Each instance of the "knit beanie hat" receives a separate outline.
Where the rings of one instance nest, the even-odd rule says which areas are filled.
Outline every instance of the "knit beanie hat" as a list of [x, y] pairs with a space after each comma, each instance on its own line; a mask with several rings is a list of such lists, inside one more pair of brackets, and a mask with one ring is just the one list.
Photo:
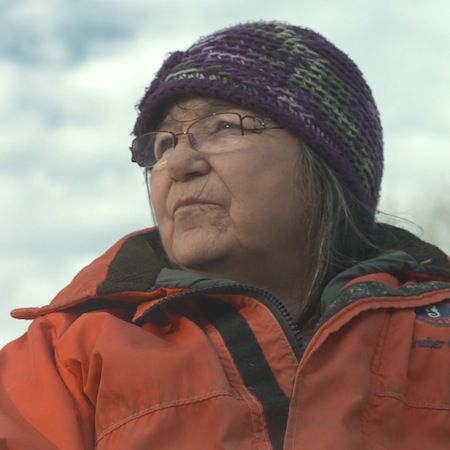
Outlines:
[[382, 130], [378, 112], [371, 91], [358, 68], [350, 58], [322, 36], [312, 30], [279, 22], [251, 22], [230, 27], [201, 38], [185, 51], [174, 52], [166, 59], [138, 105], [139, 114], [133, 131], [136, 136], [156, 128], [162, 109], [178, 96], [202, 96], [222, 99], [274, 120], [294, 133], [328, 164], [338, 177], [364, 206], [369, 216], [366, 220], [373, 222], [379, 195], [383, 166], [383, 153]]

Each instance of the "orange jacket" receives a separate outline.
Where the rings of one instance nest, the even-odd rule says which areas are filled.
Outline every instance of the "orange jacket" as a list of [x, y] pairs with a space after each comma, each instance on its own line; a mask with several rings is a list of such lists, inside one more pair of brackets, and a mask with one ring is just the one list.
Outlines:
[[14, 317], [34, 319], [27, 333], [0, 351], [0, 449], [15, 450], [106, 450], [182, 449], [187, 450], [243, 449], [350, 450], [448, 450], [450, 446], [450, 272], [447, 258], [435, 248], [419, 246], [409, 252], [396, 250], [343, 272], [329, 284], [322, 295], [322, 318], [311, 341], [303, 344], [293, 321], [274, 297], [266, 291], [227, 280], [209, 280], [184, 272], [164, 269], [156, 231], [148, 230], [127, 236], [80, 273], [47, 307], [15, 310]]

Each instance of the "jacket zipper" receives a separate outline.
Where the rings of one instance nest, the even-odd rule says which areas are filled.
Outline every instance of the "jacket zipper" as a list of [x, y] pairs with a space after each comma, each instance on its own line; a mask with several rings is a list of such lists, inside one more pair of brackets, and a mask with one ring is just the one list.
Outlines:
[[267, 306], [279, 323], [290, 343], [296, 357], [299, 361], [304, 349], [301, 336], [300, 328], [282, 302], [270, 292], [256, 286], [239, 284], [234, 283], [227, 285], [223, 285], [219, 287], [212, 287], [195, 289], [171, 295], [165, 298], [158, 303], [152, 306], [142, 315], [141, 320], [149, 313], [166, 305], [182, 298], [200, 294], [212, 293], [217, 294], [223, 293], [228, 294], [232, 293], [241, 295], [250, 294], [251, 297]]

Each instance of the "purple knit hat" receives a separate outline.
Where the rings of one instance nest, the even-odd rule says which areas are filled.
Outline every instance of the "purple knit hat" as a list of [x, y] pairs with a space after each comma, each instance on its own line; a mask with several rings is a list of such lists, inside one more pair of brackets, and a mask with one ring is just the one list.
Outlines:
[[363, 204], [369, 215], [368, 221], [373, 222], [379, 195], [383, 166], [383, 152], [382, 129], [377, 108], [370, 90], [357, 66], [350, 58], [319, 34], [311, 30], [278, 22], [252, 22], [227, 28], [200, 39], [185, 51], [174, 52], [166, 59], [138, 106], [139, 113], [133, 132], [137, 136], [155, 128], [162, 109], [178, 96], [202, 96], [223, 99], [274, 120], [296, 134], [333, 169], [337, 176]]

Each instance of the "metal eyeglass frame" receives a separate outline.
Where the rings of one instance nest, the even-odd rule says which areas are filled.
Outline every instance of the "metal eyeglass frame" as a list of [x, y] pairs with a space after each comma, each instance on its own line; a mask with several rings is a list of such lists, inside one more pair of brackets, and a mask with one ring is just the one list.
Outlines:
[[[258, 134], [265, 130], [274, 129], [283, 129], [284, 127], [276, 125], [274, 126], [267, 126], [267, 121], [271, 121], [271, 119], [252, 115], [242, 115], [236, 112], [230, 111], [221, 111], [208, 114], [195, 120], [194, 122], [190, 123], [186, 130], [177, 133], [167, 130], [156, 130], [148, 132], [134, 138], [129, 148], [132, 154], [132, 158], [131, 161], [148, 170], [150, 170], [161, 160], [155, 160], [153, 164], [149, 166], [139, 164], [139, 158], [137, 155], [136, 144], [143, 138], [150, 134], [160, 132], [169, 133], [173, 138], [173, 149], [177, 146], [180, 136], [186, 135], [192, 148], [196, 151], [203, 153], [197, 148], [194, 134], [190, 132], [190, 129], [199, 122], [209, 117], [212, 117], [217, 115], [232, 114], [238, 117], [240, 121], [239, 124], [241, 131], [241, 135], [244, 136], [244, 132], [250, 132]], [[246, 119], [252, 119], [259, 122], [259, 127], [251, 129], [245, 128], [243, 122]]]

